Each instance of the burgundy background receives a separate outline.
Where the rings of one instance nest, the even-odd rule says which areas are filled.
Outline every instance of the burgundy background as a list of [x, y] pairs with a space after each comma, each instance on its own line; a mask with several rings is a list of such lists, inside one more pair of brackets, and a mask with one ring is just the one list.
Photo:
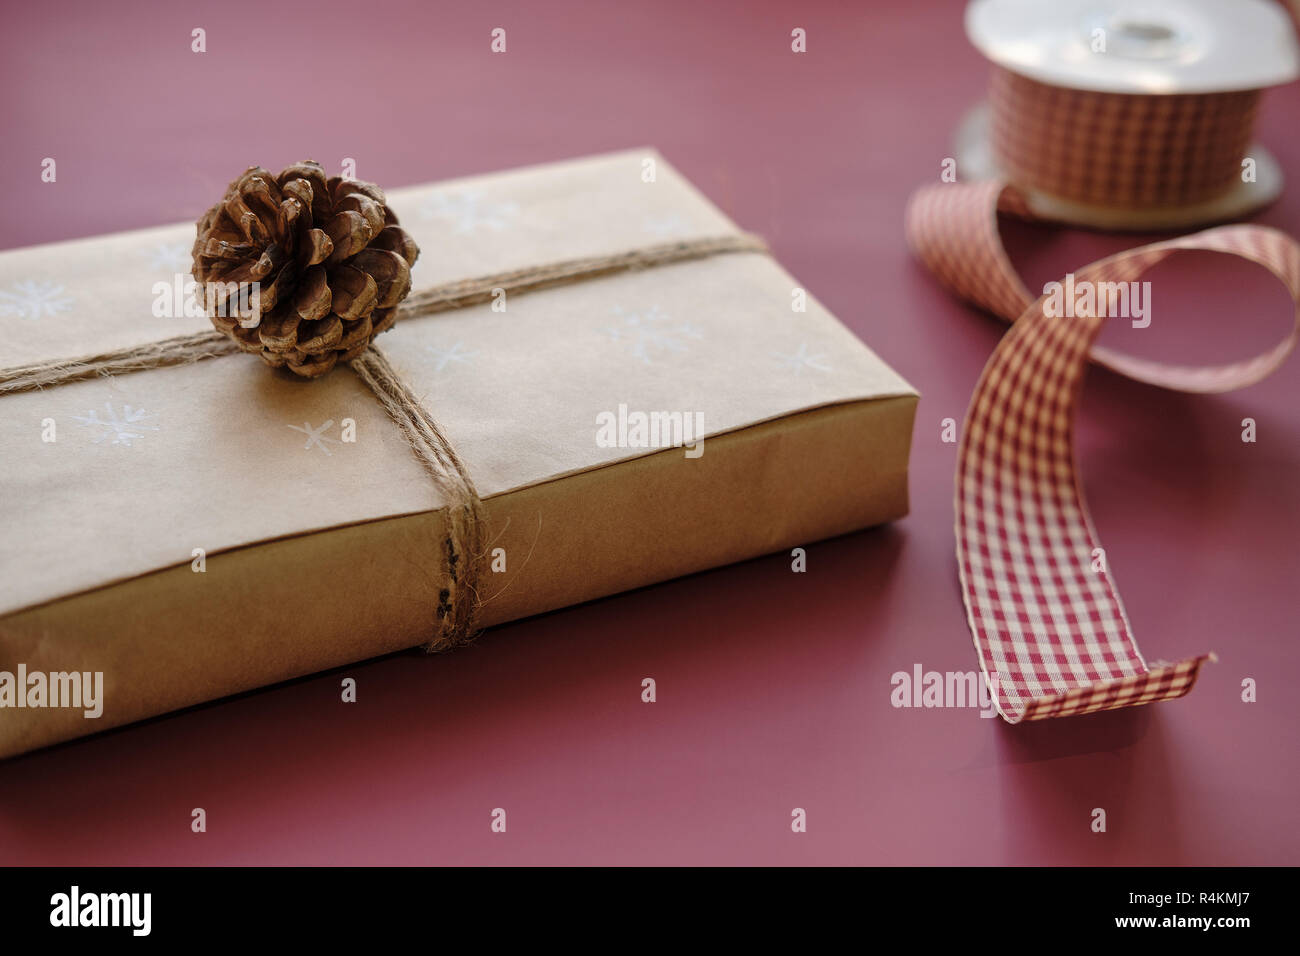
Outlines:
[[[987, 67], [963, 39], [959, 3], [318, 3], [291, 13], [249, 0], [192, 5], [87, 2], [8, 5], [0, 43], [1, 161], [0, 248], [195, 218], [245, 165], [357, 158], [359, 177], [395, 186], [647, 144], [655, 145], [740, 223], [769, 237], [782, 262], [922, 392], [912, 463], [913, 514], [892, 526], [809, 546], [808, 573], [794, 576], [780, 554], [497, 629], [454, 656], [398, 655], [0, 763], [0, 863], [1121, 863], [1298, 863], [1296, 598], [1300, 421], [1295, 362], [1267, 383], [1227, 396], [1190, 398], [1091, 373], [1078, 444], [1091, 507], [1147, 659], [1218, 650], [1190, 698], [1148, 708], [1014, 727], [965, 711], [892, 709], [890, 676], [894, 671], [976, 669], [954, 569], [951, 502], [955, 446], [939, 442], [941, 419], [961, 419], [975, 380], [1003, 327], [949, 299], [905, 254], [900, 221], [908, 192], [938, 174], [955, 123], [986, 85]], [[1152, 328], [1108, 330], [1112, 342], [1176, 360], [1246, 355], [1282, 335], [1291, 317], [1285, 294], [1258, 269], [1205, 255], [1177, 260], [1156, 272]], [[1135, 239], [1010, 224], [1009, 240], [1032, 288]], [[1300, 87], [1269, 93], [1259, 131], [1292, 178], [1283, 200], [1258, 219], [1300, 233]], [[340, 676], [358, 679], [359, 703], [339, 702]], [[488, 52], [492, 27], [508, 28], [508, 54]], [[38, 181], [42, 157], [58, 159], [58, 184]], [[792, 27], [808, 29], [808, 53], [789, 52]], [[1239, 702], [1244, 676], [1259, 681], [1259, 703]], [[489, 832], [492, 808], [508, 809], [508, 833]], [[208, 53], [190, 53], [190, 29], [207, 29]], [[639, 701], [642, 677], [658, 680], [658, 703]], [[190, 809], [207, 809], [208, 833], [190, 832]], [[1258, 443], [1240, 442], [1241, 418], [1257, 419]], [[791, 808], [808, 810], [808, 833], [791, 833]], [[1107, 809], [1109, 832], [1090, 832], [1092, 807]]]

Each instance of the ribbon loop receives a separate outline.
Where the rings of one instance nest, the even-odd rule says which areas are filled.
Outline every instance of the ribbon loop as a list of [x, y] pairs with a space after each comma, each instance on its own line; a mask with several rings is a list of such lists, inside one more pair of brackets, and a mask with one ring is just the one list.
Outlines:
[[923, 262], [956, 294], [1014, 324], [991, 355], [974, 391], [959, 447], [954, 499], [957, 561], [970, 630], [997, 709], [1010, 722], [1092, 712], [1183, 696], [1191, 689], [1208, 654], [1150, 668], [1138, 649], [1084, 500], [1074, 455], [1073, 427], [1088, 359], [1139, 381], [1187, 392], [1223, 392], [1257, 382], [1280, 366], [1300, 338], [1300, 243], [1278, 230], [1256, 225], [1226, 226], [1129, 250], [1090, 264], [1077, 272], [1076, 282], [1129, 282], [1177, 251], [1198, 250], [1236, 255], [1265, 267], [1285, 285], [1296, 307], [1291, 333], [1269, 352], [1245, 361], [1209, 368], [1174, 367], [1094, 347], [1106, 314], [1048, 316], [1046, 296], [1031, 300], [997, 236], [997, 210], [1024, 212], [1015, 189], [992, 181], [969, 185], [938, 185], [919, 190], [908, 206], [906, 228], [909, 244]]

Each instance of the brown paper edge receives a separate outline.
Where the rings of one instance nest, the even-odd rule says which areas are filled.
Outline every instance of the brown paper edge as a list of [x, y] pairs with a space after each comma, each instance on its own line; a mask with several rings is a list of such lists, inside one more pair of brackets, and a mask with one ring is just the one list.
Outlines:
[[[204, 574], [185, 566], [169, 568], [0, 617], [0, 671], [14, 672], [21, 661], [30, 672], [103, 671], [104, 716], [86, 719], [80, 709], [0, 708], [0, 757], [6, 757], [208, 701], [419, 645], [428, 637], [438, 584], [432, 552], [443, 537], [441, 512], [428, 512], [312, 532], [209, 556]], [[907, 470], [917, 395], [905, 395], [820, 407], [709, 438], [699, 459], [685, 459], [682, 449], [669, 449], [508, 492], [486, 500], [489, 548], [504, 548], [507, 571], [484, 574], [483, 627], [503, 623], [894, 520], [908, 513]]]

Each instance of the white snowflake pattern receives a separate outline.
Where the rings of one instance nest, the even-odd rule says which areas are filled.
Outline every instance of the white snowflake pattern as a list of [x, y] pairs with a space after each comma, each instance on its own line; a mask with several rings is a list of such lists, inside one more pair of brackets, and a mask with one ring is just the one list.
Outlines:
[[444, 348], [437, 346], [429, 346], [425, 349], [436, 358], [435, 372], [441, 373], [450, 363], [472, 364], [468, 361], [479, 353], [474, 351], [462, 350], [462, 343], [458, 341], [448, 348]]
[[93, 441], [97, 444], [110, 439], [112, 445], [130, 446], [132, 441], [144, 437], [143, 431], [159, 431], [158, 425], [146, 423], [148, 419], [156, 418], [156, 415], [130, 405], [124, 405], [120, 416], [113, 406], [112, 402], [105, 402], [105, 418], [101, 419], [97, 410], [89, 410], [85, 416], [72, 416], [81, 426], [96, 429]]
[[681, 353], [689, 350], [687, 340], [704, 338], [698, 328], [686, 322], [676, 322], [656, 304], [645, 310], [626, 310], [621, 307], [614, 307], [613, 314], [619, 318], [619, 325], [607, 327], [603, 330], [616, 342], [625, 345], [632, 356], [644, 364], [653, 364], [653, 359], [667, 353]]
[[456, 234], [473, 234], [483, 227], [498, 233], [508, 228], [519, 213], [519, 205], [513, 201], [498, 202], [487, 199], [481, 191], [471, 189], [451, 192], [436, 192], [422, 206], [421, 214], [426, 219], [438, 219], [451, 223]]
[[188, 275], [193, 265], [191, 244], [183, 242], [176, 243], [159, 243], [152, 247], [139, 250], [141, 256], [149, 259], [149, 266], [151, 270], [175, 272]]
[[14, 283], [6, 290], [0, 290], [0, 315], [13, 315], [21, 318], [33, 320], [67, 311], [72, 308], [73, 299], [59, 283], [26, 280]]
[[797, 351], [789, 355], [775, 352], [771, 353], [773, 357], [777, 358], [783, 366], [792, 371], [797, 375], [802, 374], [803, 368], [809, 368], [822, 372], [831, 372], [831, 367], [824, 362], [826, 356], [821, 353], [809, 353], [807, 343], [800, 343]]
[[323, 433], [334, 425], [334, 420], [330, 419], [318, 427], [313, 427], [310, 423], [305, 421], [302, 427], [290, 424], [287, 427], [300, 432], [306, 436], [306, 441], [303, 447], [306, 451], [316, 447], [328, 456], [331, 455], [328, 445], [339, 444], [337, 440]]
[[643, 232], [650, 234], [664, 237], [681, 234], [690, 230], [691, 224], [679, 214], [674, 213], [663, 216], [647, 216], [643, 218], [641, 228]]

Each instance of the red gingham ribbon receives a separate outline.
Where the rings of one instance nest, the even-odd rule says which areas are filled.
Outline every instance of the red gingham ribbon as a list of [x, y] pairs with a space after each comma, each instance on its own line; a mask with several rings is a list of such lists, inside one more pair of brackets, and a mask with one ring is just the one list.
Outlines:
[[1151, 94], [1111, 93], [1055, 86], [994, 66], [989, 95], [991, 110], [991, 144], [1006, 178], [1024, 188], [1073, 202], [1116, 208], [1183, 207], [1219, 196], [1239, 182], [1242, 157], [1248, 155], [1261, 89], [1193, 94]]
[[1010, 262], [998, 234], [998, 211], [1031, 219], [1022, 196], [1013, 186], [998, 181], [969, 184], [935, 184], [919, 190], [909, 202], [905, 223], [908, 245], [933, 273], [958, 296], [1014, 324], [992, 354], [975, 389], [962, 431], [955, 485], [956, 554], [970, 630], [997, 709], [1010, 723], [1131, 706], [1182, 696], [1190, 690], [1207, 655], [1148, 667], [1135, 642], [1119, 594], [1107, 570], [1093, 571], [1093, 553], [1100, 545], [1084, 500], [1073, 453], [1073, 423], [1088, 359], [1136, 380], [1183, 392], [1223, 392], [1256, 383], [1278, 368], [1300, 340], [1300, 243], [1283, 232], [1259, 225], [1229, 225], [1143, 246], [1095, 262], [1075, 272], [1075, 283], [1130, 282], [1176, 251], [1202, 250], [1236, 255], [1265, 267], [1286, 286], [1296, 306], [1295, 323], [1286, 339], [1257, 358], [1212, 368], [1164, 365], [1092, 345], [1107, 316], [1048, 317], [1043, 298], [1031, 296]]

